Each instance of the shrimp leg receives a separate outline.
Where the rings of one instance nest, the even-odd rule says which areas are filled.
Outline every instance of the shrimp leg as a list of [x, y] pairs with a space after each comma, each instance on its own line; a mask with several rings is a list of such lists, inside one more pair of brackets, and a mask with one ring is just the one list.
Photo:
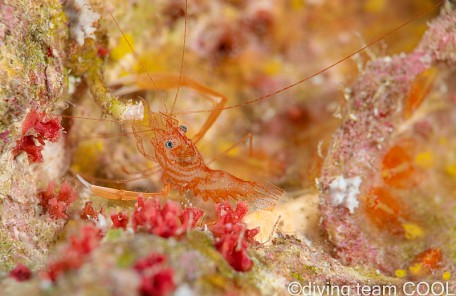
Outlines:
[[122, 190], [99, 186], [90, 184], [88, 181], [84, 180], [81, 176], [77, 175], [78, 180], [87, 188], [88, 188], [91, 193], [97, 196], [113, 200], [137, 200], [139, 195], [141, 195], [145, 198], [160, 197], [166, 197], [171, 189], [171, 185], [166, 183], [164, 187], [161, 192], [149, 193], [132, 191]]
[[193, 143], [197, 143], [202, 138], [219, 116], [227, 100], [225, 96], [206, 86], [185, 76], [181, 76], [172, 74], [156, 74], [144, 73], [139, 75], [129, 76], [116, 80], [114, 84], [121, 84], [125, 85], [115, 92], [115, 95], [120, 96], [143, 90], [153, 90], [175, 88], [182, 86], [190, 88], [200, 93], [207, 95], [207, 98], [213, 101], [214, 107], [212, 112], [211, 112], [198, 133], [192, 139]]

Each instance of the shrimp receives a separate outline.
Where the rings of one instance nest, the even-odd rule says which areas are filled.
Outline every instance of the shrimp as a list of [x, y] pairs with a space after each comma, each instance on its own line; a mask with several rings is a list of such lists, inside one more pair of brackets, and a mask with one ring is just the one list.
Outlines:
[[[151, 112], [148, 102], [143, 99], [144, 115], [142, 120], [133, 120], [132, 129], [137, 141], [137, 146], [142, 155], [158, 164], [162, 171], [162, 180], [164, 187], [160, 193], [142, 193], [115, 189], [93, 185], [78, 176], [79, 180], [95, 195], [109, 199], [128, 200], [136, 200], [141, 193], [144, 197], [166, 196], [171, 188], [176, 188], [182, 193], [190, 190], [195, 196], [199, 196], [205, 201], [210, 199], [217, 203], [231, 199], [244, 201], [258, 209], [265, 210], [273, 210], [278, 200], [286, 193], [282, 189], [266, 182], [246, 181], [236, 177], [229, 173], [221, 170], [212, 170], [206, 165], [202, 156], [191, 139], [186, 136], [187, 126], [179, 125], [176, 119], [169, 115], [159, 112]], [[150, 144], [150, 149], [146, 150], [145, 143]]]
[[[144, 114], [142, 120], [132, 120], [131, 125], [138, 149], [142, 155], [158, 164], [162, 172], [163, 191], [151, 193], [141, 193], [144, 197], [167, 196], [172, 187], [182, 192], [189, 191], [205, 200], [211, 200], [218, 202], [230, 199], [237, 199], [245, 201], [260, 209], [273, 209], [278, 200], [284, 195], [284, 190], [270, 184], [262, 182], [245, 181], [224, 171], [210, 169], [204, 161], [202, 156], [195, 145], [204, 135], [218, 117], [222, 110], [230, 109], [258, 102], [285, 91], [312, 78], [352, 57], [379, 40], [392, 33], [391, 31], [342, 59], [315, 73], [287, 86], [252, 100], [226, 107], [227, 98], [219, 93], [197, 82], [185, 77], [182, 73], [182, 67], [179, 75], [162, 75], [145, 73], [121, 79], [117, 81], [126, 86], [121, 88], [115, 94], [120, 96], [140, 90], [152, 90], [165, 89], [185, 86], [207, 95], [215, 101], [212, 109], [186, 112], [185, 114], [201, 112], [210, 112], [209, 116], [196, 136], [190, 139], [186, 136], [186, 128], [179, 125], [173, 114], [169, 114], [151, 111], [147, 101], [143, 100]], [[138, 192], [115, 189], [93, 185], [80, 178], [81, 182], [85, 184], [93, 194], [110, 199], [125, 200], [135, 200], [139, 196]], [[177, 97], [176, 93], [173, 108]]]
[[[188, 87], [208, 96], [214, 103], [212, 110], [198, 133], [191, 139], [186, 136], [187, 128], [183, 126], [179, 126], [177, 121], [172, 115], [159, 112], [153, 112], [146, 100], [142, 100], [144, 114], [141, 120], [133, 119], [130, 124], [136, 139], [138, 149], [142, 155], [158, 164], [162, 172], [161, 178], [163, 185], [162, 191], [155, 193], [143, 193], [109, 188], [90, 184], [78, 175], [79, 180], [94, 194], [108, 199], [135, 200], [141, 193], [143, 197], [167, 196], [171, 188], [176, 188], [182, 193], [189, 190], [196, 196], [200, 196], [205, 202], [209, 199], [217, 203], [231, 199], [244, 201], [259, 209], [268, 210], [273, 210], [279, 198], [284, 195], [284, 190], [264, 182], [245, 181], [221, 170], [212, 170], [205, 163], [201, 154], [195, 145], [213, 124], [221, 112], [227, 100], [225, 96], [198, 82], [182, 75], [182, 65], [180, 75], [160, 74], [150, 74], [144, 67], [145, 73], [141, 75], [126, 77], [115, 81], [123, 86], [113, 94], [120, 96], [145, 89], [156, 90], [162, 89], [177, 88], [177, 93], [170, 112], [173, 112], [174, 107], [180, 87]], [[131, 51], [136, 55], [133, 49], [129, 43]], [[112, 19], [117, 23], [113, 15], [111, 14]], [[185, 32], [184, 34], [184, 48], [185, 46]], [[128, 42], [121, 30], [124, 39]]]

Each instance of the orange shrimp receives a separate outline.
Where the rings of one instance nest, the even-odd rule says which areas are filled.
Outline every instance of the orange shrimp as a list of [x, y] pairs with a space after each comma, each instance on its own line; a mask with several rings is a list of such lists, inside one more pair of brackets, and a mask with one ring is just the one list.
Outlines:
[[[221, 112], [227, 100], [226, 97], [206, 86], [183, 75], [181, 63], [181, 71], [179, 75], [161, 74], [151, 74], [143, 67], [146, 72], [142, 75], [132, 76], [121, 79], [116, 82], [124, 85], [115, 93], [119, 96], [146, 89], [155, 90], [177, 88], [177, 92], [171, 109], [172, 113], [180, 87], [189, 87], [209, 97], [214, 103], [214, 107], [198, 133], [190, 140], [186, 135], [187, 127], [179, 126], [177, 120], [170, 115], [159, 112], [153, 112], [146, 100], [142, 100], [144, 113], [141, 120], [133, 119], [130, 123], [137, 142], [138, 149], [142, 155], [158, 164], [162, 172], [163, 191], [155, 193], [146, 193], [114, 189], [90, 184], [78, 175], [78, 179], [95, 195], [109, 199], [126, 200], [136, 200], [140, 194], [144, 197], [167, 196], [171, 188], [176, 188], [181, 192], [190, 191], [196, 196], [200, 196], [205, 201], [210, 199], [217, 203], [231, 199], [245, 201], [258, 209], [273, 210], [279, 198], [284, 195], [284, 190], [264, 182], [245, 181], [224, 171], [210, 169], [205, 163], [195, 144], [200, 140], [215, 121]], [[121, 32], [133, 53], [136, 54], [123, 33], [119, 26]], [[113, 14], [111, 16], [118, 26]], [[184, 34], [184, 49], [185, 47], [185, 32]], [[182, 53], [182, 63], [184, 55]]]
[[[182, 62], [180, 75], [165, 75], [149, 74], [143, 65], [145, 73], [118, 80], [124, 87], [117, 91], [117, 95], [123, 95], [139, 90], [152, 90], [165, 89], [185, 86], [207, 95], [214, 100], [214, 108], [187, 112], [185, 114], [204, 112], [211, 112], [201, 130], [192, 140], [186, 136], [186, 128], [178, 125], [177, 120], [170, 114], [151, 111], [148, 103], [143, 99], [144, 115], [142, 120], [133, 120], [131, 125], [137, 142], [137, 146], [142, 155], [158, 164], [162, 171], [163, 191], [153, 193], [141, 193], [143, 197], [167, 196], [171, 188], [175, 188], [182, 192], [187, 190], [206, 200], [210, 199], [216, 202], [232, 199], [245, 201], [259, 209], [272, 210], [285, 191], [269, 183], [242, 180], [224, 171], [209, 169], [195, 145], [204, 135], [217, 118], [221, 111], [247, 105], [261, 101], [294, 87], [320, 74], [352, 57], [363, 50], [411, 22], [411, 19], [397, 28], [385, 34], [352, 53], [317, 72], [296, 82], [265, 95], [243, 103], [225, 106], [227, 99], [222, 95], [182, 75]], [[125, 200], [134, 200], [138, 198], [139, 192], [122, 190], [93, 185], [78, 176], [81, 182], [94, 194], [108, 199]], [[177, 93], [171, 111], [172, 114], [177, 95]], [[133, 53], [133, 48], [129, 45]], [[124, 35], [124, 39], [128, 42]]]
[[205, 163], [202, 156], [191, 139], [186, 136], [187, 128], [179, 124], [175, 118], [160, 112], [151, 112], [148, 102], [143, 99], [144, 111], [144, 116], [142, 120], [134, 120], [132, 124], [133, 132], [137, 141], [138, 148], [142, 155], [158, 164], [162, 171], [162, 180], [164, 187], [160, 193], [143, 193], [121, 190], [93, 185], [78, 176], [79, 180], [95, 195], [109, 199], [134, 200], [141, 194], [145, 197], [166, 196], [172, 187], [177, 189], [182, 193], [189, 190], [196, 196], [200, 196], [205, 201], [210, 199], [217, 203], [231, 199], [244, 201], [258, 209], [267, 210], [273, 210], [277, 202], [285, 194], [284, 190], [266, 182], [256, 182], [242, 180], [224, 171], [210, 169]]

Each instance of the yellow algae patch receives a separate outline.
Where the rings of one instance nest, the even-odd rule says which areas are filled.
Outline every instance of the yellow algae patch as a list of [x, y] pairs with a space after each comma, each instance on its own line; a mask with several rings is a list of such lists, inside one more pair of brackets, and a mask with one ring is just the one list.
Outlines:
[[[237, 145], [235, 145], [231, 142], [226, 140], [221, 140], [217, 145], [217, 151], [222, 151], [219, 153], [228, 157], [233, 157], [239, 155], [241, 152], [241, 147], [243, 146], [248, 147], [248, 143], [242, 142]], [[248, 148], [244, 150], [248, 151]], [[246, 156], [248, 156], [248, 153], [246, 153]]]
[[444, 272], [442, 275], [442, 279], [446, 281], [450, 280], [451, 278], [451, 273], [449, 272]]
[[417, 263], [409, 267], [410, 272], [411, 274], [417, 276], [415, 275], [420, 275], [422, 273], [423, 269], [423, 264], [419, 263]]
[[408, 240], [414, 240], [423, 236], [424, 234], [423, 229], [416, 225], [417, 224], [409, 223], [405, 223], [402, 225], [405, 233], [405, 238]]
[[449, 140], [445, 137], [440, 137], [439, 140], [439, 144], [442, 145], [446, 145], [448, 141]]
[[407, 271], [403, 269], [398, 269], [400, 270], [396, 270], [395, 273], [396, 277], [400, 278], [404, 278], [407, 274]]
[[297, 11], [303, 8], [304, 6], [304, 2], [306, 1], [302, 0], [292, 0], [291, 5], [292, 10]]
[[364, 4], [364, 8], [367, 12], [371, 12], [375, 13], [376, 12], [380, 12], [384, 10], [386, 5], [386, 1], [384, 0], [366, 0]]
[[229, 6], [228, 6], [224, 9], [223, 13], [225, 17], [229, 20], [234, 21], [237, 19], [238, 15], [238, 11], [235, 9]]
[[128, 33], [127, 33], [123, 36], [119, 37], [118, 46], [111, 50], [110, 57], [115, 61], [117, 61], [124, 57], [127, 53], [128, 54], [132, 53], [132, 48], [131, 50], [130, 45], [134, 50], [134, 39], [132, 35]]
[[456, 176], [456, 164], [451, 164], [445, 167], [445, 171], [448, 175], [452, 176]]
[[432, 167], [434, 163], [433, 154], [430, 152], [423, 152], [421, 153], [420, 153], [416, 156], [415, 161], [416, 165], [423, 168], [428, 168]]
[[279, 60], [275, 59], [272, 59], [264, 63], [263, 69], [264, 73], [268, 75], [275, 75], [281, 72], [282, 66], [281, 62]]
[[81, 143], [78, 147], [73, 155], [73, 160], [72, 169], [76, 172], [83, 172], [87, 173], [92, 174], [97, 170], [96, 165], [98, 156], [102, 153], [104, 147], [102, 141], [98, 140], [95, 143], [91, 142]]
[[171, 62], [176, 60], [176, 51], [169, 47], [164, 47], [159, 51], [152, 50], [146, 52], [138, 57], [138, 62], [134, 66], [133, 70], [138, 73], [146, 71], [146, 70], [151, 73], [164, 73], [176, 71]]

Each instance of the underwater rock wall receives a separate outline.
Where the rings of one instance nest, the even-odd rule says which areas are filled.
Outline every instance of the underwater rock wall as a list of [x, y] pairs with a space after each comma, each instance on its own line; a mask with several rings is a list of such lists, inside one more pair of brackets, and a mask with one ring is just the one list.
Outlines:
[[[393, 274], [395, 270], [405, 268], [412, 262], [414, 256], [427, 249], [440, 248], [445, 242], [435, 238], [446, 232], [436, 224], [428, 222], [431, 217], [437, 216], [448, 223], [454, 223], [451, 212], [444, 210], [454, 203], [450, 187], [443, 190], [440, 184], [444, 184], [453, 178], [444, 164], [449, 158], [454, 161], [452, 154], [453, 144], [442, 145], [454, 131], [454, 75], [456, 39], [456, 11], [449, 3], [439, 17], [431, 23], [421, 42], [412, 53], [393, 56], [379, 57], [367, 63], [353, 85], [346, 90], [347, 101], [343, 109], [341, 126], [334, 132], [322, 170], [322, 175], [319, 180], [323, 228], [328, 234], [329, 239], [336, 245], [335, 255], [346, 264], [357, 266], [371, 266]], [[445, 257], [451, 255], [451, 250], [441, 250]], [[442, 199], [434, 208], [435, 196]], [[443, 264], [439, 258], [435, 264]], [[358, 182], [353, 182], [353, 178], [359, 178]], [[448, 233], [443, 236], [452, 236]]]

